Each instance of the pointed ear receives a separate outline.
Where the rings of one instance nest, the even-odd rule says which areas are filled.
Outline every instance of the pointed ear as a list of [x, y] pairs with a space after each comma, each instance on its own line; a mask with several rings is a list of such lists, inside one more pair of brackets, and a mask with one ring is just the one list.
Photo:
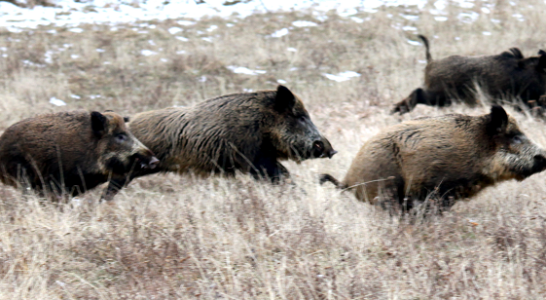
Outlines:
[[503, 107], [498, 105], [491, 106], [491, 111], [488, 117], [487, 130], [490, 135], [495, 135], [500, 133], [505, 132], [508, 124], [508, 116]]
[[289, 89], [281, 85], [279, 85], [277, 89], [276, 94], [274, 106], [276, 110], [281, 112], [289, 110], [292, 110], [296, 102], [295, 96], [293, 94]]
[[[540, 55], [539, 61], [537, 65], [537, 71], [541, 73], [546, 73], [546, 52]], [[540, 50], [543, 52], [545, 51]]]
[[524, 58], [522, 53], [521, 52], [519, 48], [513, 47], [515, 48], [510, 48], [510, 52], [512, 53], [514, 57], [518, 59], [522, 59]]
[[546, 54], [546, 51], [545, 51], [541, 49], [538, 51], [538, 54], [539, 56], [544, 55]]
[[101, 136], [105, 134], [107, 132], [108, 124], [108, 119], [103, 115], [99, 112], [95, 111], [91, 112], [91, 126], [93, 131], [97, 136]]

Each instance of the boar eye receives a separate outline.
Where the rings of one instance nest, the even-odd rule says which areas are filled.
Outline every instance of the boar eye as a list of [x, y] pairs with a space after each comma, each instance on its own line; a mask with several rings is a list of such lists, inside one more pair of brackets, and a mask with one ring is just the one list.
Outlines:
[[126, 134], [121, 133], [121, 134], [116, 135], [116, 137], [115, 137], [117, 142], [120, 143], [121, 143], [125, 142], [128, 138]]
[[307, 118], [306, 117], [305, 115], [300, 115], [298, 118], [299, 121], [301, 122], [305, 122]]
[[517, 135], [512, 138], [512, 143], [517, 144], [521, 144], [522, 142], [522, 138], [519, 136]]

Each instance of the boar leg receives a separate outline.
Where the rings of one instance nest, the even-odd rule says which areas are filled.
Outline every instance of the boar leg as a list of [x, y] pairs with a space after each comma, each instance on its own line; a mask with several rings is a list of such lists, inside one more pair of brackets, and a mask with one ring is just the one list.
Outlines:
[[125, 186], [130, 182], [132, 178], [124, 178], [122, 179], [111, 179], [108, 183], [107, 188], [103, 191], [100, 202], [101, 201], [111, 201], [119, 191], [121, 189]]
[[417, 104], [421, 103], [424, 104], [428, 104], [427, 98], [425, 94], [425, 91], [421, 88], [417, 88], [419, 89], [414, 90], [409, 96], [400, 102], [396, 104], [394, 108], [391, 110], [391, 114], [397, 113], [397, 111], [401, 115], [409, 112], [413, 110]]
[[256, 179], [261, 179], [265, 178], [269, 179], [273, 183], [279, 183], [281, 179], [290, 178], [289, 171], [273, 157], [262, 157], [257, 158], [253, 164], [253, 166], [250, 171], [251, 175]]

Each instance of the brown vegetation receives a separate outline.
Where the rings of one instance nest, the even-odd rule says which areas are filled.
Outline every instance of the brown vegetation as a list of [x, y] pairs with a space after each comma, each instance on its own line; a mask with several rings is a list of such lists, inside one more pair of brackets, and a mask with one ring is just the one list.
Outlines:
[[[407, 39], [415, 39], [414, 33], [401, 31], [402, 26], [413, 26], [434, 40], [434, 56], [495, 54], [517, 46], [526, 57], [546, 47], [543, 1], [517, 2], [497, 1], [489, 14], [481, 12], [486, 2], [476, 2], [477, 21], [470, 23], [461, 22], [457, 16], [463, 9], [450, 4], [446, 22], [437, 22], [427, 10], [396, 8], [380, 9], [376, 14], [358, 13], [361, 23], [329, 13], [327, 21], [316, 20], [311, 12], [272, 13], [228, 20], [208, 18], [191, 25], [179, 25], [176, 20], [128, 25], [83, 25], [83, 34], [49, 26], [17, 33], [0, 30], [0, 89], [0, 131], [24, 118], [40, 113], [82, 108], [99, 111], [110, 109], [124, 115], [175, 105], [187, 106], [222, 94], [275, 88], [280, 78], [302, 98], [315, 124], [339, 152], [330, 160], [313, 160], [286, 164], [297, 187], [275, 186], [254, 181], [248, 176], [202, 179], [172, 174], [139, 178], [118, 194], [111, 205], [99, 205], [100, 190], [96, 189], [69, 204], [54, 204], [34, 196], [25, 196], [10, 187], [0, 186], [0, 298], [5, 299], [444, 299], [540, 299], [546, 294], [546, 237], [545, 174], [538, 174], [521, 182], [509, 181], [484, 190], [472, 201], [459, 203], [441, 217], [412, 223], [354, 199], [353, 195], [317, 185], [318, 173], [343, 174], [364, 142], [387, 126], [421, 116], [436, 116], [453, 112], [477, 115], [488, 112], [488, 107], [471, 108], [456, 106], [440, 109], [427, 106], [403, 116], [389, 116], [389, 108], [422, 82], [424, 48], [408, 44]], [[544, 124], [508, 110], [531, 140], [545, 147]], [[311, 20], [320, 26], [290, 29], [290, 34], [280, 38], [269, 37], [275, 31], [290, 26], [294, 20]], [[321, 73], [336, 74], [349, 69], [362, 75], [345, 82], [332, 82]], [[230, 65], [268, 71], [257, 75], [233, 74]], [[176, 35], [190, 39], [183, 43], [168, 32], [173, 25], [184, 30]], [[52, 96], [65, 101], [68, 106], [56, 107], [47, 102]], [[400, 15], [419, 14], [419, 21], [409, 20]], [[142, 50], [155, 51], [156, 55], [143, 55]], [[518, 21], [512, 14], [521, 14], [525, 22]], [[212, 43], [201, 38], [210, 36]]]

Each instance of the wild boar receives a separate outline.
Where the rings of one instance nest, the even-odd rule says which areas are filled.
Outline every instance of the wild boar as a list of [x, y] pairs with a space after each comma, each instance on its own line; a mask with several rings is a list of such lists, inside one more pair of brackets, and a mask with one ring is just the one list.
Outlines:
[[519, 48], [511, 48], [509, 52], [504, 52], [499, 55], [471, 57], [454, 55], [437, 61], [432, 59], [429, 50], [429, 43], [426, 37], [419, 35], [426, 47], [427, 65], [425, 69], [425, 81], [424, 86], [413, 91], [407, 98], [396, 104], [391, 113], [398, 113], [403, 114], [413, 110], [417, 104], [422, 104], [436, 106], [447, 106], [459, 101], [471, 106], [477, 105], [475, 84], [478, 84], [488, 97], [492, 104], [500, 104], [504, 101], [512, 101], [517, 105], [520, 99], [526, 109], [536, 108], [533, 113], [541, 114], [546, 106], [546, 52], [540, 50], [537, 56], [524, 58]]
[[113, 112], [70, 111], [51, 114], [45, 114], [23, 120], [12, 125], [0, 136], [0, 178], [3, 183], [13, 186], [27, 186], [43, 194], [58, 196], [64, 195], [75, 196], [108, 181], [112, 181], [102, 197], [107, 200], [111, 200], [119, 188], [114, 182], [124, 179], [137, 166], [144, 169], [154, 169], [159, 162], [152, 152], [133, 136], [127, 128], [123, 117]]
[[485, 188], [510, 179], [522, 180], [546, 169], [546, 152], [527, 138], [512, 117], [508, 116], [503, 107], [494, 105], [489, 114], [474, 116], [452, 114], [438, 117], [420, 118], [402, 123], [386, 129], [366, 142], [355, 157], [347, 174], [341, 183], [328, 173], [321, 176], [320, 182], [330, 181], [340, 188], [353, 190], [359, 200], [373, 203], [386, 202], [409, 210], [415, 202], [419, 203], [432, 194], [439, 202], [442, 208], [448, 208], [458, 199], [472, 197]]
[[290, 159], [299, 162], [311, 158], [332, 157], [336, 152], [326, 138], [322, 136], [313, 123], [301, 100], [285, 87], [280, 85], [277, 90], [227, 95], [207, 100], [191, 107], [173, 107], [141, 113], [134, 116], [129, 125], [133, 134], [155, 153], [161, 162], [154, 171], [146, 170], [134, 175], [135, 178], [152, 172], [174, 172], [181, 173], [192, 172], [197, 175], [208, 176], [212, 173], [228, 175], [234, 175], [236, 170], [245, 173], [249, 173], [256, 178], [266, 178], [274, 182], [289, 177], [289, 172], [279, 161]]

